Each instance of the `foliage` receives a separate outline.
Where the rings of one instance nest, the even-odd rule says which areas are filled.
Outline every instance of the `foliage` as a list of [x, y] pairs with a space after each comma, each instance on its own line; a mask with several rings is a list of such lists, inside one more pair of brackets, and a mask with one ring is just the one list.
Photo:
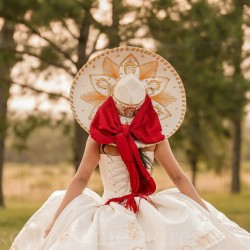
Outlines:
[[[6, 162], [10, 162], [29, 163], [37, 165], [38, 163], [49, 164], [58, 164], [67, 162], [72, 162], [72, 158], [73, 158], [71, 149], [73, 141], [73, 131], [72, 120], [66, 117], [62, 123], [61, 119], [57, 121], [45, 116], [43, 119], [37, 119], [37, 116], [32, 116], [27, 119], [20, 119], [12, 121], [13, 124], [16, 124], [12, 128], [18, 130], [17, 132], [13, 133], [9, 127], [8, 135], [6, 143], [6, 147], [5, 158]], [[31, 130], [29, 126], [33, 126], [36, 128]], [[19, 133], [19, 125], [22, 127]]]
[[[157, 42], [157, 51], [171, 62], [180, 74], [185, 86], [187, 97], [187, 111], [184, 123], [176, 135], [175, 143], [186, 151], [186, 156], [190, 163], [195, 174], [200, 162], [205, 162], [209, 168], [212, 164], [219, 171], [223, 164], [223, 160], [228, 153], [228, 147], [226, 147], [227, 139], [231, 137], [231, 128], [229, 123], [224, 121], [236, 116], [243, 115], [241, 111], [246, 104], [245, 92], [248, 90], [244, 87], [249, 85], [248, 81], [242, 77], [232, 78], [229, 73], [224, 71], [230, 71], [230, 62], [236, 58], [236, 53], [241, 53], [237, 51], [238, 39], [242, 39], [242, 31], [236, 28], [235, 17], [232, 17], [230, 11], [225, 15], [218, 4], [210, 4], [208, 0], [188, 1], [185, 7], [179, 5], [177, 1], [171, 1], [154, 1], [148, 12], [147, 23], [150, 29], [149, 36], [152, 36]], [[242, 15], [235, 13], [239, 21], [242, 17]], [[232, 33], [237, 30], [238, 34]], [[237, 89], [241, 89], [239, 94]]]
[[[3, 48], [0, 44], [0, 50], [5, 51], [8, 55], [12, 54], [17, 55], [22, 61], [20, 65], [25, 65], [24, 70], [13, 76], [12, 82], [18, 85], [22, 88], [31, 90], [33, 95], [40, 95], [47, 94], [48, 99], [58, 100], [62, 97], [68, 99], [61, 93], [47, 91], [46, 88], [38, 89], [33, 80], [39, 77], [44, 81], [51, 80], [58, 74], [64, 75], [71, 82], [72, 78], [80, 67], [86, 62], [93, 53], [106, 48], [115, 46], [119, 46], [121, 40], [126, 43], [130, 38], [135, 37], [135, 33], [139, 28], [140, 18], [137, 13], [139, 9], [128, 3], [124, 4], [117, 1], [111, 1], [109, 11], [112, 16], [112, 20], [98, 20], [96, 13], [100, 12], [100, 2], [96, 0], [87, 1], [83, 0], [77, 1], [63, 1], [53, 0], [48, 3], [44, 1], [25, 0], [16, 2], [15, 0], [9, 1], [1, 0], [0, 16], [13, 25], [18, 36], [15, 36], [17, 47], [13, 49]], [[35, 123], [31, 124], [33, 120], [43, 120], [43, 117], [35, 117], [38, 113], [34, 111], [34, 115], [27, 117], [27, 122], [30, 126], [18, 126], [18, 129], [12, 130], [19, 136], [28, 136], [35, 127]], [[129, 12], [133, 13], [135, 22], [128, 23], [124, 20]], [[105, 36], [106, 43], [102, 46], [98, 45], [101, 36]], [[35, 108], [39, 109], [39, 102]], [[40, 41], [37, 44], [34, 40]]]
[[[27, 0], [18, 1], [14, 0], [8, 1], [4, 0], [0, 0], [0, 17], [13, 28], [13, 33], [9, 40], [15, 40], [16, 46], [9, 47], [8, 44], [0, 44], [0, 50], [8, 55], [16, 55], [19, 59], [18, 70], [13, 73], [12, 67], [8, 67], [8, 73], [2, 80], [8, 83], [8, 88], [6, 93], [10, 93], [11, 84], [17, 85], [24, 89], [30, 89], [35, 96], [47, 94], [47, 98], [55, 100], [59, 97], [66, 97], [61, 93], [48, 92], [46, 88], [40, 89], [35, 83], [39, 77], [44, 80], [52, 80], [52, 77], [62, 73], [71, 82], [72, 78], [93, 53], [109, 47], [118, 46], [121, 40], [126, 43], [129, 37], [133, 37], [138, 28], [138, 20], [129, 24], [124, 20], [129, 12], [136, 12], [136, 8], [128, 4], [113, 0], [109, 2], [111, 20], [98, 20], [96, 13], [100, 10], [100, 2], [96, 0], [64, 1], [54, 0], [48, 1]], [[75, 120], [74, 133], [74, 143], [72, 143], [72, 150], [74, 150], [74, 156], [75, 168], [77, 169], [81, 160], [85, 142], [87, 137]], [[44, 124], [49, 122], [42, 117], [36, 117], [32, 115], [27, 118], [27, 123], [21, 125], [15, 126], [13, 130], [20, 139], [24, 142], [34, 128], [42, 122]], [[101, 37], [105, 37], [105, 44], [100, 46], [98, 43]], [[0, 182], [2, 179], [2, 174], [3, 160], [0, 163]], [[5, 136], [0, 141], [1, 148], [4, 149], [4, 142]], [[3, 108], [7, 106], [8, 97], [2, 103]], [[3, 116], [5, 120], [7, 116], [6, 108]], [[0, 160], [3, 155], [3, 150], [0, 150]], [[36, 105], [35, 109], [39, 109], [39, 100]], [[0, 85], [0, 94], [3, 88], [2, 85]], [[134, 20], [139, 16], [134, 15]], [[2, 203], [0, 194], [0, 205]], [[16, 59], [13, 64], [18, 62]], [[125, 36], [128, 32], [129, 36]]]

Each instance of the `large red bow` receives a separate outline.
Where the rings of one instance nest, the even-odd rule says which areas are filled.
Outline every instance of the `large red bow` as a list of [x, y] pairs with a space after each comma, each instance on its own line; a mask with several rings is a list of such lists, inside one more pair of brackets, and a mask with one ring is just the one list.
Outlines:
[[121, 123], [119, 115], [112, 97], [110, 96], [101, 106], [98, 110], [90, 126], [90, 136], [96, 141], [101, 144], [105, 144], [116, 143], [119, 152], [128, 170], [130, 177], [130, 184], [132, 189], [132, 193], [120, 197], [116, 197], [108, 200], [105, 204], [109, 204], [112, 200], [120, 203], [127, 198], [126, 207], [131, 209], [134, 212], [138, 212], [139, 210], [134, 199], [135, 196], [139, 196], [146, 199], [148, 195], [152, 194], [156, 189], [155, 183], [152, 177], [143, 164], [141, 160], [138, 148], [133, 139], [135, 139], [146, 144], [155, 143], [161, 141], [166, 137], [161, 133], [162, 129], [158, 116], [153, 107], [150, 97], [146, 95], [145, 101], [137, 112], [130, 125], [124, 125]]

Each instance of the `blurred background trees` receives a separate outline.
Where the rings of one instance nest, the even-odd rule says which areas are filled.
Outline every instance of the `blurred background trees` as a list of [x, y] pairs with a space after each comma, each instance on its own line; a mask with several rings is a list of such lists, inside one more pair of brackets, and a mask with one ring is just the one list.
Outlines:
[[[41, 156], [40, 160], [57, 163], [50, 157], [43, 159], [33, 138], [32, 150], [28, 146], [28, 138], [32, 138], [33, 131], [42, 128], [44, 132], [48, 127], [57, 131], [53, 140], [60, 140], [59, 127], [61, 130], [62, 144], [65, 148], [59, 147], [59, 154], [54, 154], [54, 159], [62, 158], [66, 161], [71, 161], [77, 170], [81, 159], [87, 135], [68, 113], [68, 107], [59, 111], [55, 114], [52, 108], [62, 103], [67, 103], [69, 90], [74, 75], [89, 58], [104, 49], [127, 45], [143, 47], [156, 51], [173, 65], [183, 80], [187, 96], [187, 113], [183, 124], [171, 141], [184, 155], [192, 170], [194, 184], [200, 167], [204, 165], [208, 168], [214, 168], [217, 172], [231, 164], [232, 173], [231, 192], [240, 192], [240, 173], [242, 134], [242, 128], [246, 114], [244, 110], [248, 102], [247, 95], [249, 88], [249, 53], [248, 38], [250, 15], [250, 5], [247, 0], [235, 1], [224, 0], [214, 1], [203, 0], [191, 1], [180, 0], [128, 1], [68, 0], [64, 1], [54, 0], [47, 1], [27, 0], [0, 0], [0, 152], [0, 204], [4, 205], [2, 189], [2, 177], [4, 160], [22, 161], [21, 156], [18, 160], [13, 147], [23, 151], [24, 159], [31, 162], [39, 157], [29, 156], [28, 152]], [[8, 108], [9, 103], [18, 95], [35, 97], [34, 108], [22, 115]], [[47, 150], [48, 145], [42, 142], [48, 132], [39, 133], [41, 150]], [[45, 102], [51, 105], [47, 112], [41, 112], [40, 108]], [[8, 151], [4, 152], [7, 134], [8, 142]], [[56, 143], [50, 143], [52, 151]], [[52, 83], [58, 88], [51, 87]]]
[[[176, 1], [169, 1], [169, 8], [165, 8], [165, 1], [155, 1], [148, 9], [148, 26], [154, 39], [158, 41], [157, 45], [158, 51], [163, 57], [168, 58], [180, 73], [186, 88], [188, 107], [188, 112], [183, 126], [180, 132], [182, 139], [181, 143], [193, 172], [193, 182], [194, 184], [199, 161], [203, 160], [209, 165], [213, 164], [218, 169], [222, 167], [224, 155], [228, 149], [225, 145], [225, 140], [229, 135], [232, 139], [232, 150], [231, 157], [232, 179], [231, 192], [240, 192], [240, 164], [242, 123], [245, 115], [244, 110], [247, 103], [247, 93], [250, 87], [249, 81], [246, 76], [248, 66], [243, 66], [250, 52], [244, 50], [245, 36], [244, 30], [249, 26], [249, 8], [250, 4], [245, 1], [218, 1], [213, 4], [209, 1], [201, 0], [195, 2], [190, 1], [184, 6]], [[226, 120], [232, 124], [225, 125]], [[160, 31], [157, 27], [161, 27]]]

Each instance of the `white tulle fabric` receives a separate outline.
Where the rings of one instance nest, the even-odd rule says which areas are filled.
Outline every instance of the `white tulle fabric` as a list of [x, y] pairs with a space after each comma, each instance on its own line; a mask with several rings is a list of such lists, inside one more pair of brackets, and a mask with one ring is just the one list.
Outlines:
[[[45, 229], [64, 196], [65, 190], [54, 192], [34, 215], [30, 218], [14, 241], [11, 248], [13, 250], [105, 250], [196, 250], [204, 249], [223, 250], [241, 250], [250, 249], [250, 234], [228, 218], [209, 203], [205, 201], [211, 212], [207, 212], [204, 208], [187, 196], [181, 193], [175, 188], [167, 189], [150, 196], [156, 207], [145, 200], [136, 196], [136, 202], [140, 202], [140, 214], [135, 214], [120, 204], [113, 202], [108, 205], [103, 205], [108, 198], [124, 195], [131, 191], [128, 172], [120, 156], [110, 156], [102, 154], [100, 161], [100, 168], [104, 189], [102, 197], [89, 188], [85, 188], [84, 192], [69, 203], [59, 216], [53, 228], [47, 238], [43, 238]], [[150, 158], [154, 157], [153, 152], [146, 152]]]

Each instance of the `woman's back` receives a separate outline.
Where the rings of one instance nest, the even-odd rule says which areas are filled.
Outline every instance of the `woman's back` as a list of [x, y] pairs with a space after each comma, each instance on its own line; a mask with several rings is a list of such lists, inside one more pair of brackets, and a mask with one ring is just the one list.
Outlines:
[[[129, 173], [124, 162], [119, 154], [115, 154], [116, 152], [115, 147], [110, 146], [106, 153], [101, 153], [100, 156], [99, 166], [103, 185], [104, 191], [102, 197], [103, 204], [109, 199], [122, 196], [131, 193], [132, 189], [130, 184], [130, 180]], [[145, 149], [143, 153], [152, 163], [154, 159], [154, 151], [148, 149], [146, 152]], [[149, 173], [151, 173], [151, 168], [148, 168]]]
[[[101, 145], [100, 149], [100, 153], [103, 154], [107, 154], [113, 156], [115, 156], [120, 155], [120, 154], [116, 146], [110, 145]], [[142, 151], [140, 152], [154, 151], [156, 149], [156, 145], [150, 145], [152, 146], [148, 146], [140, 149]]]

